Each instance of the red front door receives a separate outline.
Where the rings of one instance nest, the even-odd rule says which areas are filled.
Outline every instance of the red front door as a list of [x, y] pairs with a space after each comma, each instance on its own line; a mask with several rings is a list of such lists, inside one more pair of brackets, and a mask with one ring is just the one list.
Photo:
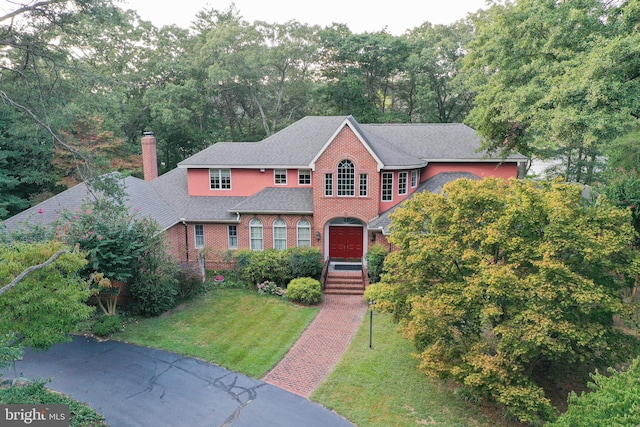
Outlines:
[[363, 227], [341, 226], [336, 226], [332, 227], [329, 227], [329, 258], [352, 259], [361, 259], [363, 255]]

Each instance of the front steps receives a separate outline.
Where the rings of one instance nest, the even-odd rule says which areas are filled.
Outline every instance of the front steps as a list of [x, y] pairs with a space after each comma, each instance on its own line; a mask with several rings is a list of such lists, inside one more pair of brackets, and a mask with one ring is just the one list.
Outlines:
[[362, 271], [337, 271], [331, 268], [327, 272], [327, 274], [324, 285], [324, 294], [349, 295], [363, 295], [365, 288]]

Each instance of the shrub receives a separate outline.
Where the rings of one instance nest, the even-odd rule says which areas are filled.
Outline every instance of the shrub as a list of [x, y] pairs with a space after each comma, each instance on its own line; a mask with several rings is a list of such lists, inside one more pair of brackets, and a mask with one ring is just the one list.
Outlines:
[[376, 283], [380, 281], [381, 274], [383, 273], [383, 269], [384, 261], [389, 251], [380, 244], [375, 244], [370, 247], [366, 255], [368, 275], [370, 283]]
[[263, 251], [238, 251], [238, 268], [242, 279], [249, 287], [268, 280], [274, 282], [280, 286], [284, 286], [292, 277], [289, 256], [289, 252], [280, 250], [268, 249]]
[[92, 332], [96, 335], [101, 337], [105, 337], [110, 335], [120, 330], [122, 326], [122, 322], [119, 316], [113, 315], [103, 315], [97, 322], [93, 324], [92, 328]]
[[304, 247], [299, 248], [290, 249], [290, 261], [292, 278], [305, 277], [311, 277], [319, 280], [323, 268], [322, 255], [318, 248]]
[[281, 296], [281, 297], [285, 295], [285, 290], [278, 286], [274, 282], [268, 281], [258, 284], [257, 287], [258, 293], [265, 295], [272, 295]]
[[322, 299], [322, 294], [321, 285], [319, 281], [313, 278], [306, 277], [304, 278], [297, 278], [292, 280], [289, 284], [286, 290], [285, 295], [289, 300], [309, 305], [312, 305], [320, 303]]
[[177, 280], [178, 282], [178, 294], [181, 299], [186, 299], [194, 295], [204, 292], [206, 289], [206, 285], [203, 281], [200, 275], [193, 271], [183, 269], [178, 272]]
[[640, 407], [637, 402], [640, 394], [640, 359], [635, 359], [626, 371], [616, 371], [609, 368], [609, 375], [604, 375], [596, 372], [592, 376], [593, 382], [588, 385], [595, 391], [579, 396], [572, 391], [568, 399], [569, 405], [568, 410], [554, 423], [548, 424], [553, 427], [576, 426], [635, 426], [640, 425]]

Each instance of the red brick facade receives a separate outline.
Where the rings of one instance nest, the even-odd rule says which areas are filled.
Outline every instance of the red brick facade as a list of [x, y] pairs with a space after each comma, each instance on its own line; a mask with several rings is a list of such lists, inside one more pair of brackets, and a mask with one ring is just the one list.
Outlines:
[[[479, 177], [498, 176], [506, 178], [517, 176], [517, 163], [501, 165], [497, 162], [453, 163], [435, 163], [416, 169], [403, 169], [384, 170], [382, 164], [370, 147], [347, 122], [317, 155], [311, 165], [311, 185], [298, 182], [298, 169], [287, 169], [287, 181], [283, 186], [289, 188], [313, 188], [313, 215], [272, 214], [267, 215], [244, 213], [239, 216], [240, 222], [198, 223], [176, 224], [167, 231], [174, 253], [182, 261], [196, 262], [200, 253], [205, 255], [207, 269], [225, 269], [233, 266], [231, 251], [238, 249], [251, 249], [250, 222], [256, 218], [262, 223], [262, 249], [274, 248], [274, 222], [281, 219], [286, 225], [286, 248], [298, 247], [297, 228], [299, 220], [307, 220], [311, 224], [310, 245], [321, 249], [324, 259], [328, 259], [330, 250], [329, 234], [331, 226], [343, 226], [357, 229], [362, 228], [362, 249], [364, 255], [371, 244], [378, 243], [392, 249], [386, 237], [379, 229], [368, 231], [367, 224], [389, 209], [400, 203], [411, 195], [421, 183], [441, 172], [470, 172]], [[212, 190], [209, 183], [209, 169], [202, 168], [187, 169], [189, 196], [211, 197], [224, 196], [249, 197], [268, 187], [278, 187], [278, 183], [274, 181], [274, 166], [267, 166], [263, 168], [231, 168], [231, 188]], [[339, 184], [348, 181], [339, 177], [340, 166], [345, 160], [349, 162], [353, 184], [348, 186], [347, 194], [340, 194]], [[382, 199], [383, 174], [393, 177], [393, 184], [387, 201]], [[229, 248], [229, 225], [237, 227], [237, 247]], [[202, 228], [204, 248], [196, 248], [195, 225]], [[329, 173], [332, 177], [331, 194], [327, 194], [327, 187], [325, 178]], [[366, 176], [366, 190], [362, 188], [363, 176]], [[404, 179], [401, 192], [400, 175]]]

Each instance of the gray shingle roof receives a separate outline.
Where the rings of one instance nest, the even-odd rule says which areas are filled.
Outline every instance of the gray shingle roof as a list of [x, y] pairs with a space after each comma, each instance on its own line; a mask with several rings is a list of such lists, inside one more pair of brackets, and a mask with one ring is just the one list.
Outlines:
[[227, 142], [217, 143], [179, 163], [177, 167], [237, 167], [242, 166], [252, 168], [269, 166], [274, 167], [306, 167], [347, 117], [343, 116], [329, 116], [325, 117], [307, 116], [288, 127], [259, 142]]
[[[309, 165], [345, 121], [349, 123], [382, 162], [385, 169], [410, 169], [424, 166], [431, 161], [500, 161], [480, 149], [480, 138], [474, 130], [463, 124], [359, 124], [350, 116], [309, 116], [259, 142], [240, 143], [226, 142], [217, 143], [187, 159], [179, 163], [179, 167], [245, 167], [249, 168], [268, 167], [305, 167]], [[518, 154], [506, 157], [505, 161], [524, 161], [525, 157]]]
[[313, 189], [291, 188], [282, 188], [268, 187], [252, 196], [247, 198], [230, 209], [233, 211], [241, 213], [271, 213], [276, 214], [280, 213], [295, 214], [313, 214]]
[[[409, 198], [410, 199], [414, 195], [426, 191], [436, 194], [440, 193], [446, 183], [463, 178], [476, 180], [481, 179], [474, 174], [466, 172], [444, 172], [436, 175], [422, 183]], [[391, 222], [389, 215], [397, 209], [401, 204], [401, 203], [386, 211], [376, 218], [368, 223], [368, 229], [380, 229], [385, 234], [389, 234], [389, 226]]]

